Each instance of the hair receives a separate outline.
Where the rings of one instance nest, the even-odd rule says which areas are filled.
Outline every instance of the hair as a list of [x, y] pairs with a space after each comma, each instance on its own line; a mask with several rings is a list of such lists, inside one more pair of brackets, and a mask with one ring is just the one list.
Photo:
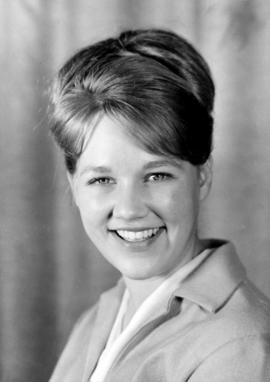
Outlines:
[[204, 164], [211, 155], [213, 122], [212, 114], [215, 89], [208, 65], [192, 45], [183, 38], [170, 31], [155, 29], [133, 30], [122, 32], [119, 37], [106, 39], [82, 49], [69, 59], [58, 72], [51, 89], [51, 130], [59, 146], [64, 152], [67, 170], [72, 174], [76, 171], [76, 164], [94, 127], [94, 122], [99, 116], [106, 115], [128, 121], [125, 125], [129, 133], [148, 151], [152, 153], [176, 157], [196, 165]]

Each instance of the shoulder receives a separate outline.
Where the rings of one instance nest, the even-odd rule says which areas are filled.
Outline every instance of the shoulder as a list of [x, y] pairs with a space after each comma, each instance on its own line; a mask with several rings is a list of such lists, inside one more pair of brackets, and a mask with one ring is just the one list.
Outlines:
[[224, 303], [218, 310], [212, 313], [208, 312], [205, 317], [194, 325], [194, 330], [190, 332], [192, 343], [192, 357], [197, 361], [190, 381], [195, 382], [208, 381], [223, 382], [228, 381], [233, 382], [240, 381], [251, 382], [255, 381], [262, 382], [268, 382], [270, 374], [270, 304], [268, 298], [261, 293], [250, 281], [246, 279], [235, 289]]
[[251, 335], [258, 333], [269, 333], [270, 327], [270, 302], [268, 298], [261, 293], [251, 281], [247, 278], [246, 271], [237, 254], [234, 247], [231, 243], [225, 243], [211, 252], [207, 259], [198, 267], [196, 279], [191, 277], [189, 283], [192, 284], [194, 291], [194, 281], [197, 289], [195, 297], [201, 307], [205, 309], [209, 312], [208, 318], [209, 330], [215, 330], [215, 326], [223, 328], [222, 335], [225, 337], [230, 336], [234, 339], [234, 336]]
[[87, 352], [88, 345], [88, 341], [91, 334], [92, 323], [95, 319], [96, 314], [97, 310], [97, 304], [90, 309], [84, 312], [77, 321], [70, 335], [62, 353], [56, 365], [50, 380], [50, 382], [69, 381], [74, 380], [74, 372], [77, 378], [82, 375]]
[[238, 336], [224, 343], [215, 349], [203, 359], [194, 372], [190, 381], [195, 382], [208, 381], [223, 382], [227, 381], [234, 382], [242, 381], [249, 382], [257, 381], [258, 382], [265, 382], [269, 381], [270, 371], [270, 335], [266, 333], [255, 333], [251, 335]]
[[56, 366], [50, 382], [69, 381], [79, 380], [83, 373], [87, 357], [90, 340], [100, 340], [103, 334], [104, 324], [105, 323], [112, 319], [113, 315], [110, 311], [114, 305], [119, 288], [117, 284], [117, 286], [103, 293], [95, 305], [81, 314], [81, 315], [75, 324], [73, 329], [69, 337], [66, 345]]
[[77, 339], [81, 344], [81, 339], [85, 338], [91, 329], [93, 323], [97, 314], [98, 308], [98, 302], [90, 308], [84, 311], [76, 321], [68, 340], [68, 342], [73, 342]]
[[270, 300], [265, 296], [246, 278], [239, 286], [230, 297], [225, 305], [220, 308], [216, 313], [216, 320], [223, 322], [224, 326], [236, 335], [254, 335], [264, 333], [270, 333]]
[[211, 343], [210, 338], [214, 341], [213, 347], [217, 346], [218, 347], [226, 343], [237, 341], [239, 338], [241, 342], [243, 338], [256, 337], [263, 339], [265, 337], [269, 341], [270, 333], [270, 303], [267, 297], [262, 294], [250, 281], [245, 279], [222, 306], [216, 311], [208, 315], [208, 319], [203, 322], [202, 325], [206, 329], [202, 331], [204, 339], [209, 343]]
[[216, 380], [215, 374], [223, 373], [227, 378], [226, 380], [233, 380], [228, 373], [236, 374], [241, 380], [243, 375], [247, 375], [250, 369], [250, 376], [254, 374], [254, 379], [247, 379], [247, 381], [266, 381], [266, 379], [255, 379], [262, 373], [270, 373], [270, 304], [268, 298], [263, 295], [250, 281], [245, 280], [234, 292], [222, 307], [216, 312], [210, 315], [206, 321], [202, 324], [203, 328], [201, 331], [201, 349], [203, 349], [201, 360], [200, 373], [209, 373], [208, 377], [212, 380]]
[[107, 312], [116, 305], [117, 306], [119, 304], [121, 295], [123, 291], [122, 284], [121, 279], [116, 285], [102, 293], [99, 298], [97, 302], [91, 307], [83, 312], [75, 324], [68, 342], [77, 340], [81, 343], [87, 338], [88, 338], [92, 330], [93, 326], [96, 322], [99, 315], [102, 315], [104, 320], [104, 314], [106, 310]]

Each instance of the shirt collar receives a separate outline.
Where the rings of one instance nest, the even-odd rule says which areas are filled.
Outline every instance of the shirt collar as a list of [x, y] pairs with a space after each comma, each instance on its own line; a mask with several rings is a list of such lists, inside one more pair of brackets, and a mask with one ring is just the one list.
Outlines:
[[246, 272], [237, 255], [233, 244], [229, 242], [219, 241], [216, 240], [211, 243], [214, 248], [204, 260], [198, 264], [198, 265], [180, 284], [174, 294], [176, 297], [180, 297], [189, 300], [194, 303], [211, 312], [214, 312], [224, 305], [234, 291], [246, 277]]

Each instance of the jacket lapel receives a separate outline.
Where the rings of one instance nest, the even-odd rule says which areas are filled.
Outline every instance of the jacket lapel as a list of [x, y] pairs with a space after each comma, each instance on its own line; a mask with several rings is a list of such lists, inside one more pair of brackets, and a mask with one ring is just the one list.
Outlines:
[[87, 382], [93, 372], [99, 358], [106, 345], [107, 340], [114, 322], [121, 300], [122, 295], [124, 291], [124, 284], [122, 279], [120, 279], [117, 285], [112, 289], [102, 294], [100, 298], [98, 310], [95, 322], [94, 323], [92, 333], [90, 337], [86, 365], [84, 371], [82, 382]]

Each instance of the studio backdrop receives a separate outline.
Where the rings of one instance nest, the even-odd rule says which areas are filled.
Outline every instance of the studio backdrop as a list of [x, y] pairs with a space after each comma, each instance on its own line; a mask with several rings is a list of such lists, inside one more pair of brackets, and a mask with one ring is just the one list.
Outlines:
[[63, 62], [78, 48], [118, 33], [125, 28], [158, 27], [170, 29], [189, 39], [202, 53], [210, 64], [217, 87], [217, 95], [215, 108], [214, 179], [211, 193], [201, 212], [200, 231], [203, 236], [225, 238], [233, 240], [250, 278], [270, 297], [270, 106], [270, 2], [263, 0], [0, 0], [0, 113], [1, 117], [0, 138], [0, 335], [1, 382], [46, 382], [71, 329], [81, 312], [95, 302], [102, 291], [114, 284], [119, 276], [101, 257], [88, 240], [82, 228], [68, 188], [62, 157], [58, 152], [48, 132], [48, 90], [52, 77]]

